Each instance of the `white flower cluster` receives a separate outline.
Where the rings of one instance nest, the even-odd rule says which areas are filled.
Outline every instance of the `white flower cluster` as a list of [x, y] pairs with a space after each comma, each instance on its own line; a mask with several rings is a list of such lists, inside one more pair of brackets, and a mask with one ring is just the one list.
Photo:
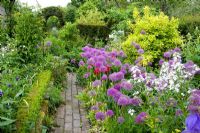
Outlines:
[[129, 113], [132, 117], [134, 115], [135, 111], [134, 109], [129, 109], [128, 111], [128, 115]]
[[173, 58], [167, 62], [164, 62], [161, 67], [160, 73], [158, 78], [157, 78], [154, 76], [152, 76], [153, 74], [148, 73], [138, 66], [132, 66], [130, 70], [131, 71], [133, 80], [137, 83], [145, 83], [147, 90], [150, 91], [154, 89], [158, 90], [159, 91], [165, 90], [167, 89], [172, 90], [176, 92], [179, 92], [181, 85], [187, 80], [193, 78], [193, 77], [198, 70], [200, 70], [197, 65], [190, 61], [184, 64], [182, 64], [181, 55], [179, 52], [174, 52], [173, 54]]
[[[162, 90], [166, 89], [173, 90], [178, 93], [181, 86], [181, 84], [186, 83], [184, 82], [188, 79], [191, 79], [195, 73], [199, 68], [194, 64], [193, 63], [189, 64], [182, 64], [181, 61], [181, 54], [177, 52], [176, 51], [173, 55], [173, 56], [172, 60], [167, 61], [169, 62], [164, 62], [161, 68], [159, 78], [155, 79], [155, 89], [158, 90]], [[188, 69], [189, 67], [189, 71]]]

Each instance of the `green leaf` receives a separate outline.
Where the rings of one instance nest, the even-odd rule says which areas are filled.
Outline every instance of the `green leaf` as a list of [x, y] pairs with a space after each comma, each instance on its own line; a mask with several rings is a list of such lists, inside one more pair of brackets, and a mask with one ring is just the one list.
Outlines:
[[15, 96], [14, 98], [18, 98], [22, 93], [23, 95], [24, 89], [21, 89]]
[[0, 127], [6, 126], [11, 124], [17, 120], [13, 120], [5, 117], [0, 117], [1, 120], [5, 120], [0, 122]]

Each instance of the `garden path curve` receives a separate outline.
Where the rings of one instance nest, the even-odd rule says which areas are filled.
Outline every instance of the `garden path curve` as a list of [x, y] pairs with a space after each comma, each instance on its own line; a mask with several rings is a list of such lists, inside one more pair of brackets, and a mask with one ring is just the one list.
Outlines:
[[80, 103], [75, 97], [78, 93], [82, 91], [82, 88], [76, 85], [76, 74], [74, 73], [68, 73], [67, 76], [67, 88], [63, 94], [62, 92], [62, 96], [65, 100], [65, 102], [66, 104], [59, 107], [57, 112], [56, 121], [58, 127], [55, 128], [55, 132], [53, 133], [87, 133], [89, 128], [89, 124], [88, 121], [85, 116], [86, 114], [86, 113], [83, 107], [82, 108]]

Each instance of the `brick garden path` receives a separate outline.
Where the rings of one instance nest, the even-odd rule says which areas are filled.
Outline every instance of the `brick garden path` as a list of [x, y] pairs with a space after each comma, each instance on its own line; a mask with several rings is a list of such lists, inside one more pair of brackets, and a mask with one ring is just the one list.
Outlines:
[[80, 103], [75, 97], [78, 93], [82, 91], [82, 88], [76, 85], [75, 80], [76, 82], [76, 76], [74, 73], [70, 73], [68, 74], [67, 75], [67, 87], [66, 91], [62, 94], [62, 96], [65, 100], [65, 102], [66, 104], [59, 107], [57, 112], [56, 121], [58, 127], [55, 128], [55, 132], [53, 133], [87, 133], [89, 128], [89, 125], [87, 120], [85, 116], [87, 114], [81, 106]]

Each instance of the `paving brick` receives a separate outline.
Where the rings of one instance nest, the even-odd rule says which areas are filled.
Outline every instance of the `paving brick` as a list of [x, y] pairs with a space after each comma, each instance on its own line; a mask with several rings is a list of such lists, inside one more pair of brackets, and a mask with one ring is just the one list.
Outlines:
[[72, 116], [73, 115], [66, 115], [65, 118], [65, 123], [72, 123], [72, 119], [73, 121]]
[[75, 128], [73, 129], [74, 133], [82, 133], [81, 130], [81, 128]]
[[80, 128], [80, 120], [73, 120], [73, 124], [74, 128]]
[[61, 128], [55, 128], [55, 132], [53, 133], [63, 133], [63, 127], [59, 127]]
[[73, 115], [73, 119], [76, 120], [80, 120], [80, 114], [78, 113], [74, 113]]
[[72, 130], [72, 123], [65, 123], [65, 130]]

